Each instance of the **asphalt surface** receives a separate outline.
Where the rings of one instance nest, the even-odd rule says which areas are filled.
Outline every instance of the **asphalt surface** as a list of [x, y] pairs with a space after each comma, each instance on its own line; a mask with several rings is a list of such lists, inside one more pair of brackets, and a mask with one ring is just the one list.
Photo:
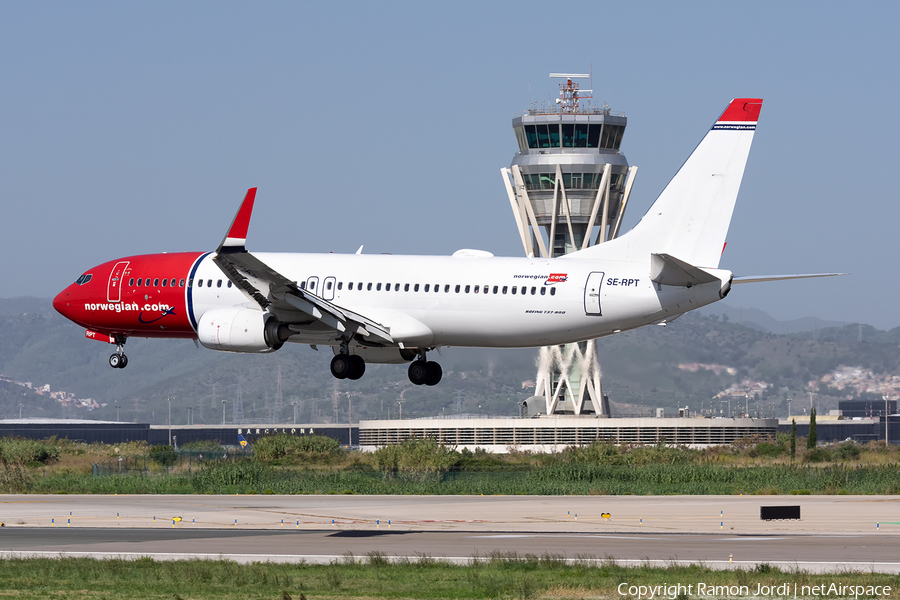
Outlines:
[[[569, 559], [616, 560], [623, 564], [643, 563], [660, 564], [698, 562], [721, 568], [754, 566], [760, 563], [817, 571], [844, 569], [900, 573], [900, 498], [860, 496], [759, 497], [707, 496], [634, 497], [526, 496], [40, 496], [0, 496], [0, 556], [35, 556], [154, 557], [159, 559], [226, 558], [242, 562], [264, 561], [325, 563], [352, 559], [364, 560], [371, 551], [414, 560], [424, 555], [460, 563], [494, 554], [547, 554]], [[760, 521], [759, 506], [800, 504], [802, 518], [797, 521]]]

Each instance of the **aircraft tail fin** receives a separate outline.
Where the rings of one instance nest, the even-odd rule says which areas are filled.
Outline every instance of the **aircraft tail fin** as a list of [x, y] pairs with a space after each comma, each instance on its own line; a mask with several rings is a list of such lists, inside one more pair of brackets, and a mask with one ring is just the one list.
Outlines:
[[[649, 254], [668, 255], [700, 268], [717, 268], [720, 260], [762, 104], [762, 99], [750, 98], [739, 98], [732, 101], [634, 229], [611, 243], [618, 245], [627, 243], [630, 257]], [[604, 243], [568, 256], [586, 258], [604, 253]]]

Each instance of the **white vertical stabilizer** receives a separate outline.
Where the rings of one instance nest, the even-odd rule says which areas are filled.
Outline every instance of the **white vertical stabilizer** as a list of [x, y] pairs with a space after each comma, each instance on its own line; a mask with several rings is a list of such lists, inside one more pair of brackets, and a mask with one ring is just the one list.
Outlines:
[[741, 98], [733, 100], [635, 228], [612, 242], [571, 254], [566, 258], [626, 258], [630, 260], [639, 260], [652, 254], [666, 254], [698, 267], [713, 268], [718, 267], [763, 100], [751, 98]]

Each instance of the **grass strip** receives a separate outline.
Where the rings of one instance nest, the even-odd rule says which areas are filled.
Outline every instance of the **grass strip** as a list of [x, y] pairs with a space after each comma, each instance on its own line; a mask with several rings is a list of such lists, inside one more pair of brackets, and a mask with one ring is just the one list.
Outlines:
[[[327, 565], [254, 563], [245, 565], [225, 560], [158, 561], [148, 558], [133, 560], [74, 558], [37, 558], [0, 560], [0, 595], [5, 598], [173, 599], [188, 600], [217, 599], [269, 599], [292, 600], [326, 598], [454, 599], [459, 598], [635, 598], [637, 594], [621, 594], [632, 586], [691, 585], [691, 594], [670, 587], [655, 597], [681, 600], [711, 596], [719, 598], [750, 597], [762, 586], [772, 588], [785, 585], [802, 590], [804, 586], [890, 586], [889, 594], [860, 593], [858, 597], [896, 598], [900, 589], [900, 576], [874, 573], [850, 572], [815, 574], [798, 570], [784, 571], [763, 562], [750, 569], [714, 570], [701, 565], [657, 567], [644, 566], [624, 567], [609, 559], [600, 562], [584, 559], [568, 563], [558, 556], [541, 556], [496, 553], [472, 560], [469, 565], [453, 565], [425, 556], [397, 562], [376, 551], [363, 557], [349, 556]], [[698, 594], [698, 583], [723, 593]], [[845, 594], [818, 594], [808, 596], [849, 597]], [[779, 594], [767, 593], [762, 597], [775, 597]]]
[[680, 465], [607, 465], [569, 464], [517, 469], [498, 468], [449, 471], [388, 471], [369, 468], [310, 470], [271, 467], [249, 461], [215, 464], [189, 474], [155, 475], [117, 475], [97, 477], [81, 473], [53, 473], [43, 477], [26, 474], [21, 484], [5, 491], [24, 493], [141, 494], [235, 494], [317, 494], [522, 495], [634, 495], [829, 494], [875, 494], [892, 495], [900, 493], [900, 471], [894, 466], [795, 468], [780, 465], [751, 467], [688, 464]]

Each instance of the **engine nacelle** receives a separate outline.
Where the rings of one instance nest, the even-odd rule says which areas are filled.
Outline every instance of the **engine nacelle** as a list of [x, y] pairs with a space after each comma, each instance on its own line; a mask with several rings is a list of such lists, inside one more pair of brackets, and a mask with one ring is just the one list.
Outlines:
[[198, 325], [198, 340], [204, 347], [219, 351], [246, 353], [264, 353], [278, 350], [292, 334], [286, 325], [280, 323], [273, 316], [256, 309], [244, 307], [229, 307], [207, 311], [200, 319]]
[[[416, 351], [407, 348], [403, 349], [395, 347], [369, 347], [349, 346], [350, 354], [361, 356], [366, 363], [375, 364], [402, 364], [407, 363], [415, 359], [418, 355]], [[335, 355], [339, 354], [339, 347], [332, 347]]]

